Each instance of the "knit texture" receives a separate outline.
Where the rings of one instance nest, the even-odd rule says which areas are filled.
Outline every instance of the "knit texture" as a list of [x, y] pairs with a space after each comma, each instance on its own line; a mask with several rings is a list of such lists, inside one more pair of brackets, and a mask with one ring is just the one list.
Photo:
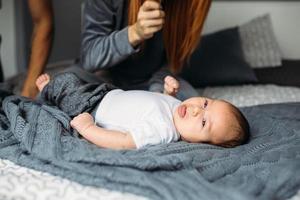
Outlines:
[[70, 117], [65, 113], [55, 107], [38, 103], [26, 98], [15, 96], [9, 96], [4, 99], [0, 113], [0, 157], [12, 161], [17, 164], [63, 177], [87, 185], [97, 186], [115, 190], [128, 192], [155, 199], [236, 199], [240, 200], [247, 199], [286, 199], [295, 194], [300, 186], [300, 103], [266, 105], [244, 108], [242, 110], [250, 122], [252, 135], [251, 140], [248, 144], [229, 149], [205, 144], [191, 144], [180, 142], [155, 146], [138, 150], [125, 150], [119, 151], [100, 148], [79, 137], [69, 124]]

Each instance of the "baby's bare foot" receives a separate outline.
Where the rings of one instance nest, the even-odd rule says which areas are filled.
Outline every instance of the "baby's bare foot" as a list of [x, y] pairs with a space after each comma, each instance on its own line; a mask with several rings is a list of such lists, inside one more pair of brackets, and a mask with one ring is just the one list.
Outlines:
[[49, 83], [50, 79], [50, 76], [47, 74], [43, 74], [39, 76], [36, 81], [36, 85], [39, 91], [41, 92], [45, 86]]
[[166, 76], [164, 80], [164, 93], [169, 95], [174, 96], [176, 95], [179, 89], [179, 83], [174, 77], [170, 76]]

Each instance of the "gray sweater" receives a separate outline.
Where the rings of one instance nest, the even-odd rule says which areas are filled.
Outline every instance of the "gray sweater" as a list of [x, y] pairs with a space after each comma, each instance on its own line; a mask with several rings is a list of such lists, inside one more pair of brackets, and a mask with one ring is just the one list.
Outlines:
[[166, 60], [161, 31], [156, 33], [153, 38], [147, 40], [143, 48], [143, 53], [138, 49], [134, 49], [129, 42], [128, 37], [128, 25], [127, 18], [128, 0], [87, 0], [85, 6], [84, 13], [81, 56], [81, 63], [84, 68], [90, 71], [95, 71], [102, 69], [108, 71], [113, 80], [114, 85], [118, 86], [124, 89], [142, 89], [140, 85], [144, 85], [151, 78], [152, 74], [166, 64]]

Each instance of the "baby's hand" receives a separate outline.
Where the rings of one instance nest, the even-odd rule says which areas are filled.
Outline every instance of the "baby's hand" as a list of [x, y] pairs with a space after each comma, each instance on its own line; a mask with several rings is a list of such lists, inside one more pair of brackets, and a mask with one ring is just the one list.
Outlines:
[[177, 93], [179, 89], [179, 83], [174, 77], [170, 76], [166, 76], [164, 80], [164, 93], [168, 95], [175, 96]]
[[70, 125], [80, 133], [82, 133], [84, 131], [89, 127], [94, 125], [94, 121], [92, 116], [88, 113], [82, 113], [72, 119], [74, 120], [71, 120]]

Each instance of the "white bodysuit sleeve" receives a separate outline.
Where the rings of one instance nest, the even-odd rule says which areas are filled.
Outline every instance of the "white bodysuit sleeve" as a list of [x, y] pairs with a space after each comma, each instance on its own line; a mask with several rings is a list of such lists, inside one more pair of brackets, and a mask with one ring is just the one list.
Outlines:
[[136, 145], [137, 149], [150, 145], [154, 145], [170, 143], [171, 142], [176, 141], [180, 138], [179, 137], [176, 132], [175, 133], [171, 126], [170, 128], [167, 124], [163, 123], [150, 123], [146, 121], [136, 125], [132, 128], [129, 131], [133, 138]]

